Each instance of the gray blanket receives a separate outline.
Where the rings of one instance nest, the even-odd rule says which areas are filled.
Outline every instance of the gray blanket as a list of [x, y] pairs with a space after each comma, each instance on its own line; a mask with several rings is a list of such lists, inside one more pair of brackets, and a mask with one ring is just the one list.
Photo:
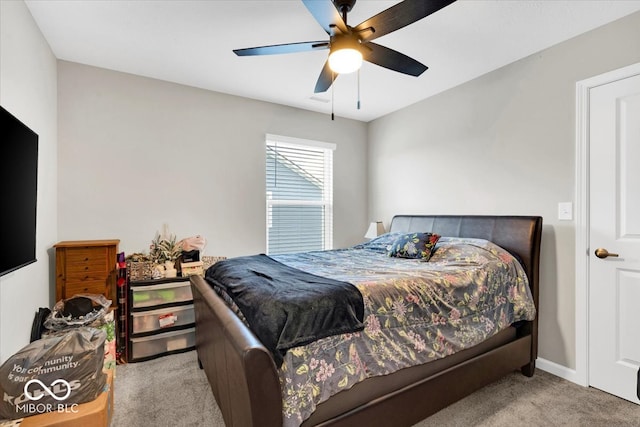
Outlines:
[[245, 317], [251, 329], [258, 338], [272, 353], [277, 366], [280, 366], [287, 349], [307, 344], [319, 339], [335, 335], [363, 330], [364, 305], [362, 296], [357, 288], [352, 284], [315, 275], [287, 266], [265, 255], [258, 255], [233, 258], [216, 263], [206, 271], [205, 278], [211, 285], [225, 291], [235, 303]]

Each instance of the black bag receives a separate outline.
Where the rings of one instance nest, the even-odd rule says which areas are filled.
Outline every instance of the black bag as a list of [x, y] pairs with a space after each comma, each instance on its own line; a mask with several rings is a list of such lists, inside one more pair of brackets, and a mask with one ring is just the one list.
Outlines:
[[31, 342], [41, 338], [43, 331], [45, 330], [44, 323], [48, 316], [50, 315], [51, 311], [50, 309], [45, 307], [46, 308], [39, 308], [38, 312], [36, 312], [32, 326], [30, 341]]
[[192, 250], [190, 251], [183, 251], [181, 255], [181, 262], [187, 263], [192, 262], [200, 261], [200, 251], [198, 250]]
[[80, 296], [66, 300], [62, 312], [63, 316], [72, 318], [76, 319], [83, 318], [89, 314], [94, 310], [93, 303], [91, 299], [84, 296]]

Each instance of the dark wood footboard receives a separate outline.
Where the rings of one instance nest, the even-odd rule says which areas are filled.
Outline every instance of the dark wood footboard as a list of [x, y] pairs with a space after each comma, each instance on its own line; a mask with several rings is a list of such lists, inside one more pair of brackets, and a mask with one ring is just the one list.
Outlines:
[[[510, 335], [482, 350], [448, 363], [444, 358], [442, 368], [415, 376], [401, 387], [389, 388], [388, 384], [396, 382], [413, 369], [423, 369], [419, 367], [408, 368], [386, 376], [368, 379], [320, 404], [317, 411], [302, 425], [343, 426], [363, 425], [372, 426], [409, 426], [512, 371], [520, 370], [526, 375], [533, 375], [537, 353], [537, 319], [512, 330]], [[199, 360], [203, 367], [227, 427], [271, 427], [282, 426], [282, 399], [276, 366], [271, 355], [246, 326], [200, 276], [192, 276], [191, 281], [196, 319], [196, 346]], [[450, 236], [484, 238], [492, 241], [520, 257], [527, 273], [535, 303], [538, 309], [538, 275], [542, 221], [542, 217], [466, 216], [401, 216], [394, 218], [391, 229], [395, 231], [431, 231]], [[367, 388], [388, 391], [380, 392], [370, 399], [345, 407], [345, 393], [356, 393]], [[380, 389], [379, 380], [386, 384]]]
[[191, 276], [191, 282], [196, 320], [196, 346], [199, 361], [204, 369], [216, 400], [227, 426], [255, 426], [274, 427], [282, 425], [282, 400], [276, 366], [269, 352], [215, 293], [201, 276]]

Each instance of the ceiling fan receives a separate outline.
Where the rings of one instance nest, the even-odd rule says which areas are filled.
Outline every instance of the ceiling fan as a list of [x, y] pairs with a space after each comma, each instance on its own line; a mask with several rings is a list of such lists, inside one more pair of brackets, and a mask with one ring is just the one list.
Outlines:
[[347, 15], [355, 4], [357, 0], [302, 0], [305, 6], [330, 37], [329, 40], [293, 43], [238, 49], [232, 51], [239, 56], [248, 56], [293, 53], [329, 49], [329, 56], [317, 80], [314, 93], [324, 92], [330, 88], [337, 75], [357, 71], [364, 60], [397, 72], [413, 76], [420, 76], [428, 67], [416, 60], [394, 50], [372, 42], [375, 39], [413, 23], [437, 11], [454, 2], [456, 0], [404, 0], [353, 27], [347, 25]]

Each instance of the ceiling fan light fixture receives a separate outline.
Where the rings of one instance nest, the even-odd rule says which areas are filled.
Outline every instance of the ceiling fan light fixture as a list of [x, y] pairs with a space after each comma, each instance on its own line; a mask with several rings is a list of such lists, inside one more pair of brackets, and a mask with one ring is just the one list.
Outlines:
[[328, 59], [330, 68], [336, 73], [341, 74], [348, 74], [356, 71], [361, 67], [363, 60], [362, 54], [358, 49], [350, 48], [341, 48], [343, 49], [332, 50]]
[[362, 66], [363, 58], [360, 42], [356, 34], [342, 34], [331, 37], [330, 46], [330, 52], [328, 60], [329, 66], [333, 72], [340, 74], [347, 74], [358, 70]]

